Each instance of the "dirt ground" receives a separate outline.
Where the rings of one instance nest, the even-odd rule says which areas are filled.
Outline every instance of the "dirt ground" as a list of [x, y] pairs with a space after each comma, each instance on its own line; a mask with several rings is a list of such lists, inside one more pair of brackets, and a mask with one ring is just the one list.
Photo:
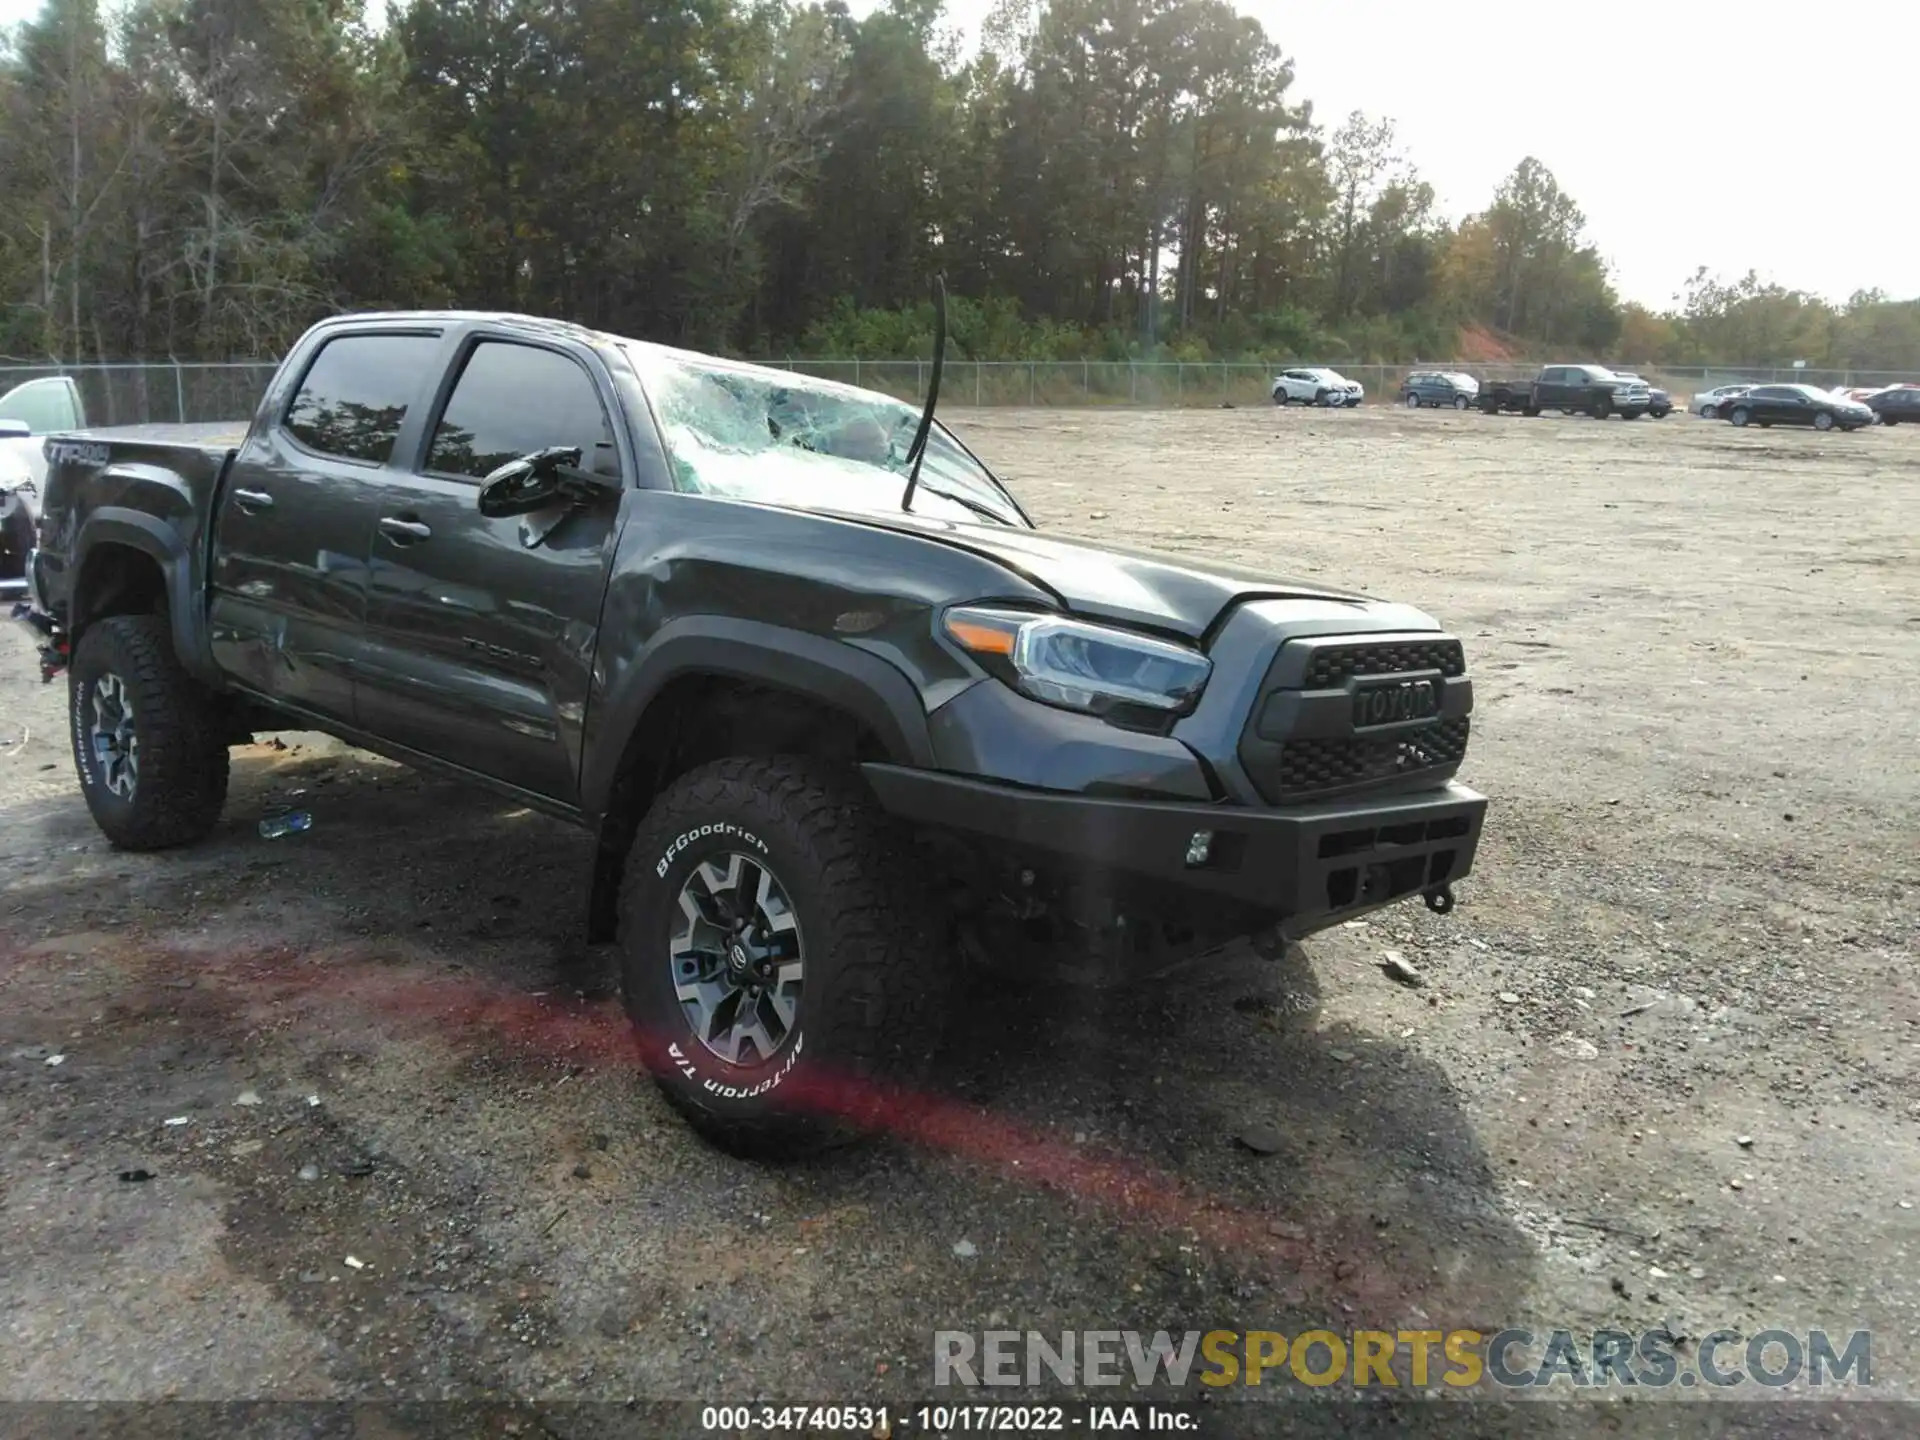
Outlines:
[[[1874, 1391], [1913, 1399], [1920, 1365], [1920, 924], [1920, 431], [1742, 432], [1682, 415], [1636, 423], [1401, 412], [954, 412], [956, 426], [1053, 528], [1334, 582], [1421, 605], [1464, 637], [1476, 686], [1475, 737], [1462, 778], [1493, 797], [1485, 844], [1450, 918], [1403, 906], [1269, 962], [1246, 950], [1142, 993], [1041, 989], [1012, 1003], [984, 982], [962, 1002], [935, 1109], [910, 1133], [796, 1168], [747, 1166], [697, 1143], [633, 1069], [606, 959], [581, 945], [588, 838], [498, 802], [303, 734], [238, 751], [227, 817], [210, 843], [158, 856], [112, 852], [79, 801], [63, 726], [64, 685], [39, 686], [23, 635], [0, 642], [0, 1400], [513, 1400], [530, 1404], [528, 1434], [589, 1434], [570, 1401], [900, 1401], [930, 1397], [934, 1329], [1659, 1328], [1691, 1344], [1716, 1329], [1872, 1330]], [[1293, 1389], [1281, 1406], [1212, 1401], [1227, 1431], [1341, 1434], [1358, 1421]], [[1394, 1406], [1390, 1419], [1419, 1433], [1504, 1433], [1523, 1407]], [[1523, 1406], [1529, 1431], [1596, 1432], [1593, 1403]], [[256, 822], [288, 802], [312, 811], [312, 831], [267, 842]], [[1716, 1407], [1779, 1434], [1784, 1404]], [[1255, 1123], [1278, 1129], [1279, 1153], [1255, 1154], [1235, 1138]], [[1378, 968], [1392, 948], [1423, 975], [1412, 989]], [[1682, 1428], [1699, 1405], [1633, 1405]], [[1866, 1433], [1861, 1406], [1825, 1433]], [[427, 1433], [431, 1411], [379, 1433]]]

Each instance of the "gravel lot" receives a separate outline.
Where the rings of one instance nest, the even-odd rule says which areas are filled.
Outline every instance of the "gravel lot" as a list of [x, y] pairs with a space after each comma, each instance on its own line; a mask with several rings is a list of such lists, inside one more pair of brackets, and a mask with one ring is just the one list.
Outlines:
[[[239, 751], [226, 822], [209, 844], [155, 857], [111, 852], [79, 801], [63, 726], [64, 685], [38, 686], [24, 636], [0, 637], [0, 1400], [508, 1398], [535, 1403], [535, 1434], [584, 1435], [610, 1413], [555, 1409], [572, 1400], [903, 1400], [931, 1395], [933, 1329], [1658, 1327], [1693, 1341], [1717, 1328], [1872, 1329], [1875, 1390], [1911, 1399], [1920, 1362], [1920, 924], [1920, 431], [1740, 432], [1713, 424], [1362, 411], [955, 411], [956, 425], [1051, 527], [1334, 581], [1423, 606], [1465, 638], [1479, 703], [1465, 779], [1495, 798], [1477, 870], [1445, 920], [1407, 906], [1319, 938], [1284, 962], [1242, 953], [1139, 993], [1041, 989], [1012, 1005], [984, 983], [964, 1001], [935, 1109], [913, 1133], [795, 1169], [753, 1168], [705, 1150], [634, 1073], [605, 958], [581, 946], [589, 840], [545, 820], [305, 734]], [[1335, 1433], [1357, 1421], [1329, 1406], [1215, 1400], [1223, 1431]], [[1525, 1406], [1526, 1429], [1589, 1434], [1603, 1418], [1588, 1405]], [[266, 842], [254, 824], [289, 800], [313, 811], [311, 832]], [[1857, 1407], [1831, 1433], [1914, 1433], [1913, 1420]], [[1400, 1406], [1395, 1424], [1460, 1432], [1461, 1405]], [[1519, 1409], [1474, 1407], [1472, 1434], [1520, 1427]], [[1279, 1153], [1255, 1155], [1234, 1138], [1255, 1123], [1278, 1129]], [[1390, 948], [1420, 970], [1417, 989], [1378, 968]], [[1735, 1407], [1745, 1427], [1782, 1425], [1779, 1405]], [[428, 1410], [379, 1433], [414, 1434], [452, 1422]], [[1699, 1406], [1636, 1405], [1676, 1428]]]

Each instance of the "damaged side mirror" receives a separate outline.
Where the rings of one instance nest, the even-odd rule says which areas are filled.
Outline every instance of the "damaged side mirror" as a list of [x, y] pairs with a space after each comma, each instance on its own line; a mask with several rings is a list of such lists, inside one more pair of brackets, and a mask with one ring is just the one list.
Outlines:
[[619, 493], [622, 487], [618, 479], [578, 468], [582, 453], [578, 447], [552, 447], [511, 460], [485, 476], [477, 497], [478, 509], [490, 519], [526, 515], [555, 506], [585, 506]]

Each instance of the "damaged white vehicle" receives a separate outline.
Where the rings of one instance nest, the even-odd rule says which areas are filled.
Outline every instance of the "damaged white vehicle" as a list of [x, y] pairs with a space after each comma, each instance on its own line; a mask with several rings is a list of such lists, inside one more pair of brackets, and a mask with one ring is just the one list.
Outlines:
[[85, 428], [85, 413], [78, 387], [69, 376], [51, 376], [29, 380], [0, 395], [0, 601], [24, 597], [27, 556], [35, 542], [40, 497], [46, 474], [44, 440], [47, 435]]
[[1333, 370], [1322, 367], [1297, 367], [1282, 372], [1272, 381], [1271, 394], [1275, 405], [1298, 403], [1338, 408], [1358, 406], [1364, 398], [1364, 388], [1359, 382], [1350, 380]]

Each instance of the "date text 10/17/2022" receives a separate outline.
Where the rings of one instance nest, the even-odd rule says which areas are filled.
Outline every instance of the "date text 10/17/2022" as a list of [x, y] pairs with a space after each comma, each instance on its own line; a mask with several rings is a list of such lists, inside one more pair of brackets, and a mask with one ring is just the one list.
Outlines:
[[842, 1430], [887, 1440], [894, 1435], [921, 1432], [947, 1435], [959, 1433], [1002, 1433], [1015, 1434], [1135, 1431], [1165, 1433], [1198, 1433], [1201, 1418], [1196, 1408], [1149, 1403], [1000, 1405], [943, 1403], [904, 1407], [849, 1405], [784, 1406], [744, 1405], [702, 1407], [702, 1429], [729, 1433], [776, 1432], [822, 1433]]

